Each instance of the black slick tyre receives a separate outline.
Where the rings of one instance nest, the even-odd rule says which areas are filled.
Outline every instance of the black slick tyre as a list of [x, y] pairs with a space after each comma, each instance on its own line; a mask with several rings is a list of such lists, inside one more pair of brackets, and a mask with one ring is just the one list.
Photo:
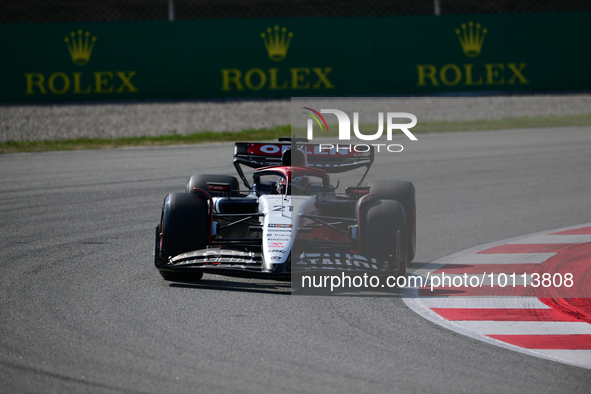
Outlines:
[[408, 262], [412, 261], [416, 254], [416, 214], [415, 187], [411, 182], [403, 181], [384, 180], [382, 181], [374, 181], [367, 183], [370, 188], [370, 193], [375, 193], [378, 199], [383, 199], [394, 200], [400, 202], [404, 208], [407, 226], [408, 248]]
[[375, 199], [361, 204], [360, 215], [359, 232], [361, 239], [361, 255], [369, 257], [373, 257], [380, 261], [388, 261], [389, 265], [389, 270], [395, 271], [397, 276], [405, 276], [407, 268], [407, 228], [404, 209], [401, 203], [391, 200], [379, 200]]
[[[156, 267], [166, 264], [169, 258], [183, 253], [206, 248], [208, 234], [210, 227], [210, 219], [207, 201], [198, 195], [185, 193], [171, 193], [164, 200], [160, 224], [157, 228], [155, 252]], [[195, 281], [201, 279], [203, 272], [174, 272], [159, 270], [162, 277], [167, 280], [178, 281]]]

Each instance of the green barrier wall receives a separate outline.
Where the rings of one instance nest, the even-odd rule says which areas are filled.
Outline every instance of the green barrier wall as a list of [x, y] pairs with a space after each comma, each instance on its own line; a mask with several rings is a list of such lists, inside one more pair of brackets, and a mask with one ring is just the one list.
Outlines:
[[1, 80], [0, 85], [0, 102], [16, 102], [133, 99], [172, 99], [228, 97], [266, 97], [425, 94], [452, 92], [591, 90], [591, 14], [541, 14], [537, 15], [502, 15], [434, 16], [378, 18], [220, 20], [14, 25], [0, 25]]

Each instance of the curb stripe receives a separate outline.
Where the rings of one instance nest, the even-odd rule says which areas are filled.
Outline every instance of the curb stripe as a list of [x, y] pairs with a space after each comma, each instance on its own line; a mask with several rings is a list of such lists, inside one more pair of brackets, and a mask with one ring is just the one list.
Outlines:
[[554, 253], [530, 253], [526, 254], [474, 254], [459, 256], [453, 261], [453, 264], [458, 265], [488, 265], [492, 264], [496, 265], [519, 264], [541, 264], [549, 258], [554, 256]]
[[[456, 332], [491, 344], [538, 357], [591, 369], [591, 252], [591, 222], [586, 224], [568, 227], [516, 237], [471, 248], [440, 259], [417, 270], [413, 273], [431, 279], [424, 287], [412, 290], [413, 298], [404, 298], [405, 304], [426, 319]], [[552, 273], [559, 276], [556, 289], [547, 284], [537, 288], [518, 286], [524, 279], [516, 280], [516, 286], [497, 287], [490, 288], [490, 274], [497, 278], [525, 273], [531, 274]], [[471, 287], [436, 287], [431, 291], [431, 284], [441, 284], [442, 272], [446, 277], [445, 285], [450, 279], [462, 277]], [[471, 276], [482, 278], [484, 271], [486, 280], [482, 282], [482, 287], [472, 287]], [[571, 274], [574, 281], [569, 285], [562, 286], [562, 277], [567, 273]]]
[[536, 266], [531, 264], [505, 264], [501, 265], [497, 264], [486, 264], [471, 266], [472, 265], [456, 264], [447, 264], [432, 272], [433, 275], [444, 273], [452, 275], [475, 274], [491, 273], [495, 274], [502, 273], [510, 274], [514, 273], [519, 274], [535, 272]]
[[503, 307], [511, 309], [517, 309], [521, 308], [528, 309], [552, 309], [551, 307], [543, 303], [536, 297], [508, 297], [486, 298], [466, 298], [462, 297], [458, 298], [438, 298], [430, 297], [421, 299], [422, 303], [432, 309], [436, 309], [451, 308], [449, 309], [459, 308], [486, 309], [496, 309], [500, 307]]
[[579, 235], [586, 234], [591, 234], [591, 226], [587, 227], [582, 227], [580, 228], [567, 230], [554, 233], [550, 233], [549, 235], [570, 235], [581, 234]]
[[[591, 335], [487, 335], [491, 338], [495, 339], [514, 345], [528, 349], [558, 349], [581, 350], [591, 350]], [[586, 362], [590, 362], [588, 358]]]
[[481, 287], [464, 287], [458, 288], [451, 286], [441, 286], [432, 290], [428, 287], [419, 288], [419, 295], [422, 297], [440, 297], [444, 296], [451, 297], [494, 297], [501, 296], [524, 297], [530, 297], [536, 295], [534, 287], [529, 286], [525, 287], [521, 285], [513, 288], [485, 285]]
[[556, 253], [569, 245], [553, 243], [555, 244], [510, 244], [502, 245], [490, 248], [477, 252], [477, 254], [506, 254], [533, 253]]
[[518, 243], [523, 244], [563, 244], [586, 243], [591, 242], [591, 235], [586, 234], [582, 235], [574, 234], [576, 235], [554, 235], [545, 234], [541, 235], [534, 235], [508, 242], [510, 244], [514, 244]]
[[570, 316], [553, 309], [535, 309], [513, 308], [464, 309], [462, 308], [430, 308], [435, 312], [447, 320], [478, 321], [560, 321], [565, 322], [570, 321], [579, 322], [580, 320], [573, 316]]
[[591, 325], [584, 322], [560, 322], [514, 321], [456, 321], [453, 323], [466, 328], [473, 332], [489, 336], [502, 335], [547, 336], [551, 336], [556, 335], [560, 336], [567, 335], [582, 335], [591, 337]]

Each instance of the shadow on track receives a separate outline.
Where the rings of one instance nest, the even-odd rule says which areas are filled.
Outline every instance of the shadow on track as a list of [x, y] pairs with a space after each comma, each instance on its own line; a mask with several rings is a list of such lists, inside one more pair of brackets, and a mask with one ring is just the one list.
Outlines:
[[168, 286], [178, 288], [191, 288], [203, 290], [213, 290], [235, 292], [263, 293], [268, 294], [289, 295], [291, 291], [291, 286], [289, 282], [279, 282], [269, 281], [272, 283], [254, 283], [219, 280], [214, 280], [186, 281], [172, 283]]

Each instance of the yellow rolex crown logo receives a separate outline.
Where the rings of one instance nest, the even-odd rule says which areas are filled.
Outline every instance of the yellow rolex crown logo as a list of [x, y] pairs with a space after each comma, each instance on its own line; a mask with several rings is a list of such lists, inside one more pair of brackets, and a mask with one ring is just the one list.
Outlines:
[[286, 57], [290, 42], [293, 35], [292, 31], [288, 33], [286, 27], [280, 28], [277, 24], [274, 28], [268, 27], [266, 33], [260, 33], [266, 47], [269, 58], [273, 61], [281, 61]]
[[479, 55], [484, 39], [487, 29], [481, 29], [481, 25], [477, 23], [474, 28], [474, 24], [471, 20], [466, 28], [466, 24], [461, 24], [462, 30], [461, 32], [460, 29], [456, 29], [455, 31], [458, 37], [464, 53], [469, 57], [475, 57]]
[[70, 33], [70, 37], [65, 36], [64, 40], [67, 46], [71, 56], [73, 62], [77, 65], [84, 65], [89, 61], [95, 41], [96, 41], [96, 36], [90, 37], [90, 33], [86, 32], [84, 35], [82, 30], [78, 30], [77, 35], [73, 32]]

